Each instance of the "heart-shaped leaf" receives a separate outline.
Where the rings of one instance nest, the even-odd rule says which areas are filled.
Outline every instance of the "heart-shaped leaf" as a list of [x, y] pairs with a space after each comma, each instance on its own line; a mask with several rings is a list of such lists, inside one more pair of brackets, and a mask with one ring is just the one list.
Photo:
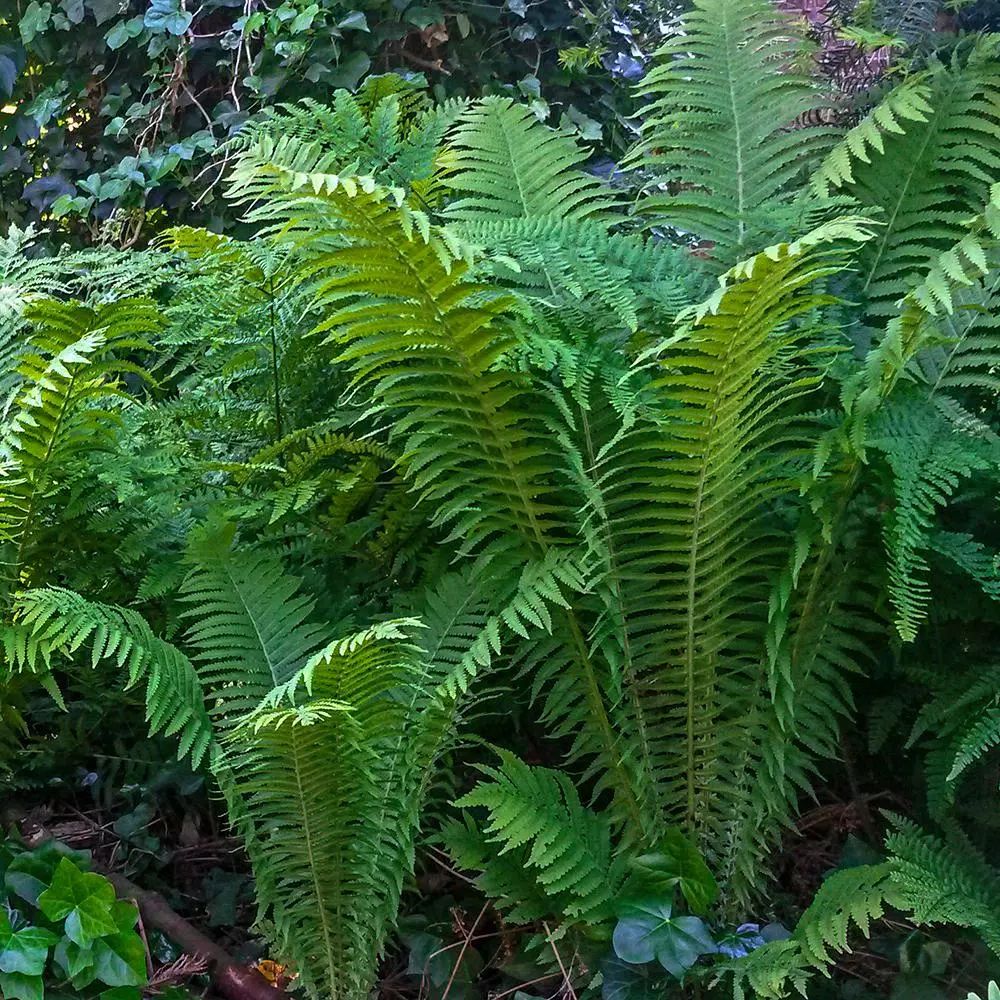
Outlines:
[[44, 989], [41, 975], [34, 976], [21, 973], [0, 973], [0, 995], [6, 1000], [44, 1000]]
[[634, 899], [622, 907], [621, 916], [613, 935], [614, 951], [622, 960], [634, 964], [643, 964], [656, 959], [674, 978], [681, 979], [701, 955], [715, 953], [716, 945], [703, 921], [696, 916], [673, 916], [670, 902], [652, 899]]
[[642, 883], [649, 892], [667, 894], [674, 886], [679, 887], [691, 911], [703, 916], [718, 896], [718, 885], [698, 849], [677, 828], [671, 828], [660, 841], [656, 851], [635, 858], [631, 863], [635, 873], [632, 883]]
[[143, 985], [146, 981], [146, 957], [144, 945], [140, 937], [131, 931], [100, 938], [94, 943], [93, 948], [97, 977], [105, 984], [113, 987]]

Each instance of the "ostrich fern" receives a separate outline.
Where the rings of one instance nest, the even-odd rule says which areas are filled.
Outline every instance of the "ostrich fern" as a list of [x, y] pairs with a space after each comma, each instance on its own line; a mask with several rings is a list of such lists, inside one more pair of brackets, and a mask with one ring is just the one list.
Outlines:
[[[179, 753], [209, 766], [254, 866], [263, 927], [299, 969], [309, 995], [357, 1000], [370, 990], [415, 855], [423, 806], [464, 723], [502, 677], [548, 737], [540, 766], [503, 747], [442, 829], [445, 840], [509, 919], [595, 940], [605, 935], [634, 862], [680, 839], [703, 854], [720, 886], [709, 920], [744, 915], [764, 891], [771, 853], [825, 760], [840, 754], [839, 723], [853, 712], [851, 678], [888, 649], [910, 656], [940, 600], [937, 567], [996, 600], [996, 560], [986, 535], [956, 530], [947, 515], [996, 492], [997, 190], [991, 183], [1000, 159], [992, 37], [958, 45], [953, 58], [911, 76], [850, 129], [805, 124], [824, 97], [800, 67], [798, 28], [765, 0], [700, 0], [641, 87], [649, 100], [632, 164], [645, 191], [630, 214], [609, 186], [583, 172], [584, 151], [505, 97], [435, 108], [410, 86], [375, 78], [358, 94], [278, 112], [234, 141], [230, 194], [259, 234], [247, 242], [179, 229], [156, 249], [184, 278], [161, 310], [149, 301], [32, 302], [23, 313], [33, 332], [13, 378], [1, 450], [8, 488], [0, 504], [4, 573], [3, 671], [56, 688], [56, 674], [110, 660], [143, 692], [150, 730], [176, 738]], [[834, 874], [790, 936], [720, 968], [763, 998], [801, 987], [892, 903], [923, 919], [963, 919], [995, 945], [995, 916], [982, 890], [993, 871], [952, 829], [954, 789], [997, 745], [992, 672], [985, 684], [947, 693], [918, 717], [914, 738], [933, 728], [931, 812], [948, 837], [899, 826], [885, 864]], [[119, 608], [83, 570], [71, 574], [87, 593], [52, 587], [51, 541], [82, 522], [94, 547], [123, 534]], [[135, 501], [115, 463], [158, 480], [157, 495]], [[140, 355], [162, 381], [147, 396], [125, 385]], [[163, 514], [162, 533], [144, 533], [150, 510]], [[22, 724], [5, 699], [0, 717]], [[704, 258], [679, 244], [703, 241]]]

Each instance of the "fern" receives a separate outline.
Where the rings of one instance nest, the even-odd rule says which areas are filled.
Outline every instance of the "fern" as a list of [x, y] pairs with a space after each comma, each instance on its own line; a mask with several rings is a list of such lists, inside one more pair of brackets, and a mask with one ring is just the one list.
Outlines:
[[[534, 879], [547, 908], [545, 913], [563, 913], [573, 919], [594, 923], [610, 916], [610, 903], [624, 879], [623, 859], [612, 854], [609, 821], [583, 806], [570, 779], [564, 773], [526, 765], [511, 753], [500, 750], [500, 766], [480, 768], [490, 781], [482, 782], [455, 803], [460, 808], [485, 807], [489, 818], [482, 831], [486, 841], [500, 847], [496, 862], [502, 866], [506, 855], [513, 853], [514, 864]], [[520, 920], [527, 915], [521, 902]]]
[[896, 609], [896, 625], [903, 640], [913, 640], [930, 598], [926, 560], [927, 536], [935, 509], [945, 503], [962, 481], [978, 470], [990, 469], [992, 449], [955, 432], [941, 419], [896, 408], [884, 411], [871, 444], [885, 453], [895, 478], [896, 507], [886, 522], [885, 534], [890, 563], [890, 594]]
[[82, 461], [87, 452], [99, 450], [113, 442], [116, 422], [115, 402], [129, 399], [120, 386], [125, 372], [145, 378], [143, 370], [120, 356], [149, 346], [142, 337], [156, 329], [160, 318], [150, 302], [130, 299], [96, 309], [48, 300], [36, 303], [25, 314], [34, 329], [17, 367], [19, 386], [10, 408], [0, 441], [0, 469], [7, 483], [0, 501], [0, 576], [5, 591], [32, 577], [32, 550], [42, 542], [49, 505], [60, 484], [59, 473], [68, 463]]
[[1000, 955], [1000, 909], [997, 905], [1000, 877], [977, 855], [958, 843], [946, 844], [943, 840], [924, 832], [908, 821], [895, 817], [893, 830], [886, 842], [892, 868], [892, 880], [902, 905], [912, 912], [914, 920], [920, 924], [944, 922], [975, 929], [994, 952]]
[[315, 602], [298, 592], [298, 583], [286, 575], [279, 561], [261, 552], [235, 557], [231, 548], [231, 529], [196, 540], [191, 554], [196, 563], [181, 589], [181, 599], [189, 606], [184, 616], [192, 620], [185, 638], [194, 651], [193, 659], [204, 684], [212, 693], [210, 712], [213, 722], [222, 732], [235, 726], [245, 714], [254, 710], [271, 690], [291, 680], [306, 662], [327, 644], [329, 637], [325, 629], [309, 619]]
[[884, 227], [859, 259], [861, 286], [874, 316], [892, 315], [901, 291], [916, 284], [941, 251], [960, 238], [967, 218], [988, 201], [990, 185], [1000, 164], [1000, 119], [997, 114], [996, 96], [1000, 82], [991, 53], [997, 42], [986, 37], [965, 56], [957, 52], [950, 65], [935, 64], [930, 71], [928, 103], [932, 109], [924, 122], [909, 122], [904, 134], [885, 136], [883, 155], [871, 158], [871, 163], [855, 162], [853, 183], [844, 189], [865, 206], [881, 211]]
[[445, 218], [468, 224], [491, 219], [557, 218], [571, 221], [600, 220], [615, 206], [615, 199], [600, 181], [578, 169], [587, 156], [570, 136], [540, 126], [531, 110], [502, 97], [488, 97], [469, 108], [460, 119], [449, 143], [447, 183], [460, 197], [448, 205]]
[[838, 953], [850, 952], [849, 934], [854, 927], [867, 938], [872, 922], [883, 916], [887, 899], [894, 902], [894, 891], [891, 882], [892, 869], [889, 863], [855, 867], [835, 872], [824, 881], [810, 905], [800, 918], [790, 938], [765, 944], [737, 963], [732, 963], [736, 1000], [745, 998], [745, 987], [749, 987], [760, 1000], [779, 1000], [787, 995], [789, 984], [805, 997], [807, 980], [816, 969], [825, 973]]
[[[333, 643], [307, 664], [301, 689], [295, 679], [277, 690], [227, 732], [224, 742], [231, 779], [222, 784], [241, 826], [255, 870], [259, 906], [274, 919], [281, 952], [295, 959], [311, 995], [354, 998], [366, 994], [374, 977], [379, 948], [398, 903], [404, 873], [411, 865], [417, 814], [414, 792], [419, 786], [408, 767], [396, 768], [389, 789], [382, 785], [396, 759], [385, 752], [396, 729], [407, 721], [395, 693], [420, 680], [415, 650], [400, 641], [400, 629], [384, 625], [365, 634]], [[393, 796], [395, 818], [390, 829], [372, 824], [380, 813], [372, 807], [388, 793]]]
[[712, 243], [711, 255], [723, 268], [763, 248], [785, 230], [783, 224], [793, 219], [791, 184], [822, 150], [826, 142], [825, 129], [809, 126], [792, 128], [793, 123], [821, 104], [820, 94], [809, 78], [794, 67], [803, 47], [796, 24], [766, 0], [698, 0], [684, 22], [684, 32], [659, 51], [656, 65], [642, 83], [639, 93], [649, 99], [638, 145], [629, 162], [650, 172], [654, 186], [670, 185], [677, 193], [650, 192], [638, 208], [649, 221], [690, 233]]
[[208, 755], [214, 739], [206, 708], [201, 684], [189, 660], [175, 647], [154, 635], [146, 621], [137, 612], [87, 601], [75, 593], [59, 588], [27, 591], [19, 596], [15, 609], [18, 621], [28, 632], [26, 645], [19, 655], [28, 667], [48, 666], [55, 651], [69, 657], [89, 644], [91, 665], [107, 659], [128, 670], [128, 686], [145, 682], [146, 715], [150, 737], [159, 734], [177, 739], [179, 759], [189, 755], [192, 767], [198, 767]]
[[930, 89], [924, 74], [915, 74], [893, 89], [855, 126], [849, 130], [827, 154], [809, 182], [814, 190], [821, 197], [830, 196], [831, 190], [854, 182], [852, 163], [856, 161], [870, 165], [872, 154], [885, 155], [884, 135], [905, 135], [908, 122], [925, 123], [929, 114], [933, 114], [933, 106], [929, 103]]

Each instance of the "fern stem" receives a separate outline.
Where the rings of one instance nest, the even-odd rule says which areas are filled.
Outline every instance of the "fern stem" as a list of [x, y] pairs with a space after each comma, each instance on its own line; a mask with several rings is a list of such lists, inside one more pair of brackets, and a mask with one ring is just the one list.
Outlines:
[[644, 826], [643, 815], [630, 778], [618, 751], [617, 741], [607, 711], [602, 692], [585, 639], [574, 610], [570, 608], [567, 612], [567, 619], [586, 685], [586, 695], [591, 717], [597, 724], [605, 750], [608, 768], [615, 775], [614, 798], [624, 798], [626, 810], [633, 827], [635, 839], [640, 842], [643, 838]]
[[278, 366], [275, 309], [274, 278], [272, 273], [269, 277], [269, 315], [271, 355], [275, 418], [275, 440], [280, 441], [283, 436], [283, 425], [281, 404], [279, 370]]
[[[314, 837], [312, 832], [305, 790], [302, 783], [300, 758], [298, 750], [298, 743], [293, 725], [290, 740], [292, 752], [296, 786], [303, 823], [303, 834], [315, 896], [316, 908], [322, 926], [323, 944], [326, 957], [329, 991], [332, 998], [337, 996], [338, 983], [337, 974], [338, 964], [334, 958], [331, 932], [328, 915], [324, 905], [324, 895], [318, 879], [318, 865], [313, 846]], [[338, 922], [343, 927], [343, 919], [340, 910], [341, 895], [337, 892], [336, 899]], [[338, 862], [342, 869], [342, 859], [338, 857]]]

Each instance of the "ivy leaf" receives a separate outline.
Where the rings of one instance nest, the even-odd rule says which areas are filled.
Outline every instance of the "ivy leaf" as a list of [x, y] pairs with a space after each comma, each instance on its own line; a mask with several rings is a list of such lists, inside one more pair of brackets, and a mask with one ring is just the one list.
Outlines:
[[58, 848], [52, 843], [48, 842], [30, 852], [25, 852], [14, 858], [7, 867], [3, 880], [8, 890], [35, 907], [41, 894], [50, 884], [57, 866], [65, 857], [81, 857], [80, 853]]
[[113, 50], [119, 49], [129, 40], [138, 36], [144, 30], [144, 20], [142, 16], [136, 16], [127, 20], [116, 22], [105, 35], [105, 41], [109, 48]]
[[0, 972], [11, 974], [21, 974], [27, 976], [39, 976], [43, 973], [50, 946], [57, 941], [56, 935], [46, 929], [28, 926], [15, 931], [5, 910], [0, 909]]
[[67, 978], [75, 981], [78, 988], [89, 983], [76, 982], [87, 974], [93, 971], [94, 961], [93, 951], [89, 948], [82, 948], [74, 943], [64, 936], [57, 944], [53, 954], [53, 960]]
[[361, 11], [356, 10], [351, 12], [338, 22], [337, 27], [341, 29], [352, 29], [366, 32], [370, 31], [367, 21], [366, 15]]
[[112, 913], [117, 902], [113, 888], [108, 881], [99, 875], [82, 871], [65, 857], [57, 867], [50, 887], [38, 897], [38, 905], [45, 916], [51, 920], [65, 919], [65, 934], [75, 943], [82, 947], [86, 947], [101, 936], [115, 933], [118, 928]]
[[704, 922], [696, 916], [673, 916], [670, 902], [652, 899], [637, 899], [622, 907], [620, 919], [613, 933], [614, 952], [624, 961], [634, 964], [644, 964], [655, 959], [675, 978], [681, 979], [701, 955], [715, 953], [716, 946]]
[[193, 19], [193, 15], [189, 12], [181, 9], [179, 0], [151, 0], [149, 9], [145, 12], [144, 21], [145, 26], [156, 31], [163, 31], [175, 36], [180, 36], [187, 30]]
[[97, 25], [101, 25], [120, 11], [122, 5], [119, 0], [86, 0], [87, 7], [91, 10]]
[[44, 1000], [43, 980], [41, 975], [36, 976], [19, 973], [0, 973], [0, 995], [6, 1000]]
[[18, 25], [21, 38], [26, 46], [38, 35], [46, 29], [51, 19], [52, 9], [51, 3], [46, 2], [40, 5], [36, 0], [32, 0], [25, 9], [19, 20]]
[[145, 948], [140, 937], [135, 932], [124, 932], [101, 938], [94, 943], [93, 948], [97, 977], [106, 985], [114, 987], [137, 986], [146, 983], [146, 959]]
[[634, 881], [646, 887], [648, 894], [669, 896], [674, 886], [678, 887], [692, 912], [699, 915], [704, 915], [718, 896], [719, 889], [715, 879], [698, 849], [677, 828], [670, 828], [657, 846], [657, 850], [634, 859], [631, 864], [636, 873]]

